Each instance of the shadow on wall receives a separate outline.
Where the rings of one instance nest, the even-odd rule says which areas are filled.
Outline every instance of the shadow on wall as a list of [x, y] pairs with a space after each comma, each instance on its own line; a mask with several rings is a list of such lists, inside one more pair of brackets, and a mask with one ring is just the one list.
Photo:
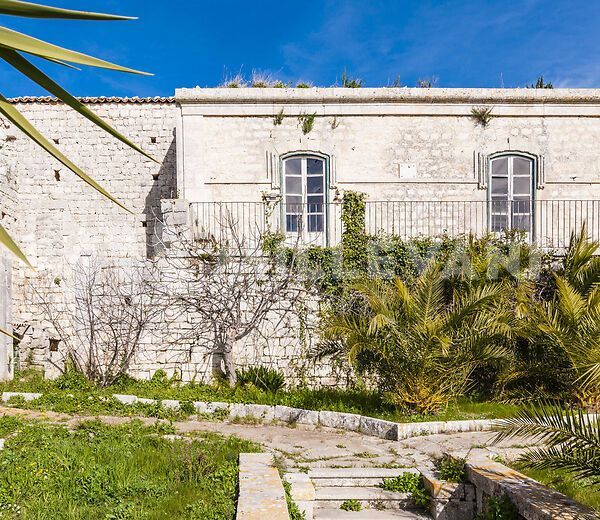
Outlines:
[[157, 222], [162, 221], [161, 204], [161, 199], [171, 199], [177, 197], [177, 179], [176, 156], [176, 136], [174, 131], [172, 140], [158, 172], [153, 175], [153, 184], [145, 200], [145, 208], [144, 208], [146, 232], [146, 253], [149, 258], [155, 255], [157, 243], [156, 236], [156, 230]]

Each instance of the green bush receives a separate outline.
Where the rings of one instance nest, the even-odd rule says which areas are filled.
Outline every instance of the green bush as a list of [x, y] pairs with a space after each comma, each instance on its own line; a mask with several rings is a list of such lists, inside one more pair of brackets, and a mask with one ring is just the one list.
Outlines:
[[455, 458], [448, 456], [439, 459], [436, 463], [436, 468], [440, 479], [445, 481], [457, 483], [466, 482], [466, 460], [461, 458]]
[[492, 497], [487, 500], [484, 511], [476, 517], [476, 520], [516, 520], [520, 519], [517, 509], [508, 497], [496, 498], [497, 497]]
[[360, 502], [358, 500], [352, 499], [347, 499], [349, 500], [345, 500], [340, 506], [340, 509], [347, 511], [350, 511], [357, 512], [362, 510], [362, 506]]
[[383, 482], [379, 487], [388, 491], [403, 493], [409, 493], [411, 498], [417, 506], [425, 508], [428, 507], [430, 500], [429, 494], [425, 488], [420, 475], [417, 473], [406, 472], [399, 476], [383, 480]]
[[275, 393], [285, 387], [285, 378], [282, 372], [275, 369], [263, 366], [251, 367], [236, 371], [237, 386], [245, 387], [251, 384], [260, 389], [267, 392]]

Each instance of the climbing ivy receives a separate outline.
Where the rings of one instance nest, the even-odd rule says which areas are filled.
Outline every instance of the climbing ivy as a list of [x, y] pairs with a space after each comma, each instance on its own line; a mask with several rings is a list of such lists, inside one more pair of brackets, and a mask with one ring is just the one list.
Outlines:
[[343, 229], [342, 234], [342, 244], [343, 266], [347, 273], [364, 273], [367, 267], [367, 260], [368, 242], [365, 230], [365, 195], [361, 193], [349, 191], [344, 194], [342, 205], [342, 210], [341, 217]]

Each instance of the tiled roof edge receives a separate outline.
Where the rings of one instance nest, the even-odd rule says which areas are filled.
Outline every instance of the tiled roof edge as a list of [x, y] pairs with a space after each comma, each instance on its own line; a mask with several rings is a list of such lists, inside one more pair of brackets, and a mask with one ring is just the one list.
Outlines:
[[[78, 98], [82, 103], [89, 104], [175, 104], [175, 97], [107, 97], [101, 96], [103, 97], [82, 97]], [[63, 103], [55, 97], [48, 96], [23, 96], [12, 98], [9, 101], [15, 104], [21, 103], [48, 104], [54, 105]]]

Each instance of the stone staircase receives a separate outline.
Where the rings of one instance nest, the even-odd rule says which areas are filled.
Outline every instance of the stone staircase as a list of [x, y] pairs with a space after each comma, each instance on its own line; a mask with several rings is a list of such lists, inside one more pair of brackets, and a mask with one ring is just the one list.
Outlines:
[[[314, 487], [314, 501], [312, 507], [314, 520], [361, 519], [386, 520], [401, 519], [419, 519], [428, 518], [424, 511], [417, 508], [408, 494], [387, 491], [379, 487], [385, 478], [393, 478], [407, 472], [416, 472], [416, 470], [407, 468], [394, 469], [366, 467], [355, 467], [351, 468], [316, 468], [309, 471], [308, 475]], [[339, 508], [346, 500], [353, 500], [361, 503], [362, 511], [345, 511]]]

